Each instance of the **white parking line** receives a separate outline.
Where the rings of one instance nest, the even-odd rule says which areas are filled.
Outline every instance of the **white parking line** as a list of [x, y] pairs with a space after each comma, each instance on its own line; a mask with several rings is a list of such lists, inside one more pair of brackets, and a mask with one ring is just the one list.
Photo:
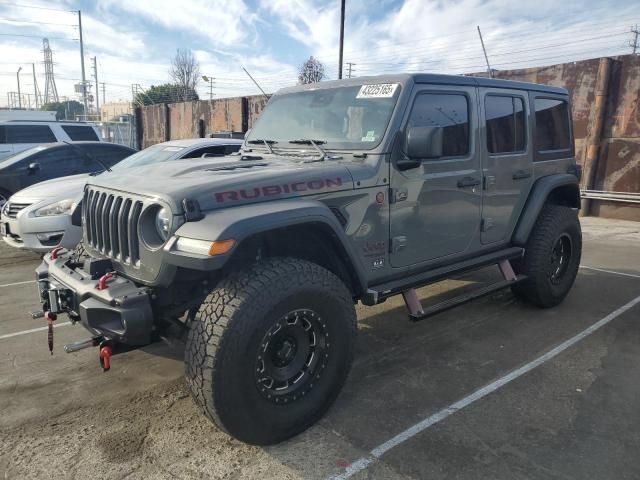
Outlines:
[[[43, 326], [45, 327], [40, 327], [22, 331], [3, 335], [0, 335], [0, 340], [28, 334], [31, 333], [47, 330], [49, 326]], [[64, 322], [60, 323], [53, 323], [54, 328], [70, 325], [73, 324], [70, 322]]]
[[594, 267], [584, 266], [580, 266], [580, 268], [584, 269], [589, 270], [606, 273], [616, 275], [624, 276], [634, 278], [639, 278], [640, 280], [640, 274], [634, 274], [615, 271], [604, 269]]
[[12, 283], [4, 284], [0, 284], [0, 288], [3, 287], [8, 287], [18, 285], [28, 284], [31, 283], [35, 283], [34, 279], [29, 281], [25, 281]]
[[493, 382], [479, 389], [467, 396], [419, 422], [378, 446], [370, 451], [368, 455], [355, 461], [347, 467], [343, 473], [330, 478], [337, 480], [347, 479], [366, 468], [388, 451], [410, 439], [416, 435], [460, 410], [494, 392], [505, 385], [552, 359], [575, 344], [609, 323], [616, 318], [640, 303], [640, 295], [581, 332], [544, 354]]

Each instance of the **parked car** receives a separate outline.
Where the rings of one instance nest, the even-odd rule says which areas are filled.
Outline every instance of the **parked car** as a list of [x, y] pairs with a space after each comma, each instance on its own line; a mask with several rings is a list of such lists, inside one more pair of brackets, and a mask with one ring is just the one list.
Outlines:
[[0, 160], [40, 144], [67, 141], [102, 141], [99, 132], [93, 125], [82, 122], [68, 122], [28, 120], [9, 120], [0, 122]]
[[[91, 174], [82, 174], [42, 182], [22, 190], [10, 198], [2, 212], [3, 238], [9, 245], [38, 252], [46, 252], [58, 245], [71, 249], [81, 240], [81, 225], [73, 225], [71, 217], [75, 201], [81, 197], [84, 187]], [[112, 168], [114, 174], [125, 168], [148, 165], [171, 160], [189, 159], [228, 154], [238, 151], [242, 144], [242, 140], [228, 139], [192, 139], [173, 141], [155, 145], [135, 153], [116, 164], [106, 161]], [[104, 143], [99, 146], [109, 146]]]
[[[282, 441], [312, 426], [327, 411], [346, 381], [355, 351], [356, 323], [355, 304], [374, 305], [401, 294], [414, 321], [506, 287], [522, 300], [542, 308], [557, 306], [569, 293], [578, 272], [581, 254], [579, 169], [576, 164], [568, 91], [557, 87], [485, 78], [424, 74], [406, 74], [346, 79], [285, 88], [274, 94], [246, 139], [241, 155], [222, 158], [215, 163], [184, 165], [177, 162], [91, 177], [82, 198], [84, 259], [78, 262], [80, 252], [55, 251], [36, 270], [43, 313], [50, 323], [63, 312], [86, 328], [91, 338], [64, 347], [69, 351], [96, 346], [104, 370], [120, 346], [141, 346], [171, 332], [177, 321], [189, 331], [185, 349], [186, 381], [200, 410], [223, 430], [247, 443], [268, 444]], [[494, 265], [504, 279], [429, 306], [420, 304], [415, 288]]]
[[33, 147], [0, 161], [0, 206], [6, 202], [11, 195], [29, 186], [46, 180], [84, 173], [98, 172], [114, 165], [124, 158], [134, 154], [135, 150], [125, 146], [103, 142], [90, 141], [85, 142], [50, 143]]

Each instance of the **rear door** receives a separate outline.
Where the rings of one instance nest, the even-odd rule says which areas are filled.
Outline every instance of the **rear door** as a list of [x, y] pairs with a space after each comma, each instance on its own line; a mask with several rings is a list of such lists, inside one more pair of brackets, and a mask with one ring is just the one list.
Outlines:
[[0, 160], [1, 160], [10, 156], [14, 154], [13, 145], [6, 143], [6, 129], [4, 125], [0, 125]]
[[530, 190], [533, 179], [530, 136], [528, 95], [524, 92], [508, 89], [479, 88], [482, 124], [480, 144], [483, 158], [483, 187], [484, 191], [482, 207], [481, 244], [503, 243], [511, 233]]
[[478, 116], [476, 87], [421, 85], [416, 88], [411, 109], [404, 123], [404, 130], [414, 126], [438, 126], [443, 128], [443, 156], [436, 159], [424, 159], [419, 167], [403, 171], [391, 166], [391, 182], [392, 194], [390, 209], [391, 262], [392, 267], [408, 266], [466, 252], [477, 237], [480, 222], [481, 192], [480, 158], [476, 153]]

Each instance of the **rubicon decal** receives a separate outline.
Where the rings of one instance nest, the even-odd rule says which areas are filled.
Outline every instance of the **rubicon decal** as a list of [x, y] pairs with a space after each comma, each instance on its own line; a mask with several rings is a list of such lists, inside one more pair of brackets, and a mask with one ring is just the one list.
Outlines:
[[261, 187], [233, 190], [215, 193], [216, 202], [221, 203], [254, 199], [263, 197], [276, 196], [284, 194], [295, 193], [310, 191], [316, 191], [340, 187], [344, 184], [340, 177], [333, 179], [318, 179], [278, 185], [270, 185]]

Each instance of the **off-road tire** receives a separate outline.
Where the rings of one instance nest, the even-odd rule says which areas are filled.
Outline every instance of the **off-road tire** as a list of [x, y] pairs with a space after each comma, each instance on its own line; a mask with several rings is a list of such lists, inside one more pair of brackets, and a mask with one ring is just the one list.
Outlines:
[[[582, 234], [577, 212], [569, 207], [547, 204], [542, 209], [526, 244], [524, 257], [513, 264], [516, 273], [526, 275], [526, 280], [512, 287], [514, 294], [524, 301], [543, 308], [553, 307], [562, 302], [570, 290], [575, 280], [580, 263], [582, 246]], [[566, 264], [562, 265], [561, 276], [553, 276], [559, 270], [554, 261], [554, 248], [558, 246], [558, 242], [564, 242], [569, 245], [570, 251], [566, 253]]]
[[[334, 274], [314, 263], [293, 258], [272, 258], [232, 273], [220, 282], [205, 299], [191, 323], [185, 354], [186, 379], [194, 400], [210, 420], [233, 437], [250, 444], [265, 445], [278, 443], [303, 431], [316, 422], [332, 404], [345, 382], [352, 362], [356, 330], [356, 318], [352, 296], [342, 281]], [[264, 339], [272, 339], [272, 331], [286, 319], [297, 322], [297, 312], [307, 316], [316, 311], [315, 324], [322, 330], [324, 350], [316, 355], [323, 363], [308, 368], [308, 373], [288, 396], [266, 395], [263, 383], [258, 385], [256, 363], [266, 351]]]

